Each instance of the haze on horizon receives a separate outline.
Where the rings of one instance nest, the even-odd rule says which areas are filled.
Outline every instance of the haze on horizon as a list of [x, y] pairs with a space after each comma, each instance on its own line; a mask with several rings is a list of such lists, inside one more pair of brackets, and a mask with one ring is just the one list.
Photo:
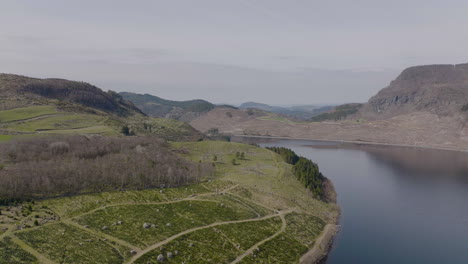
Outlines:
[[367, 0], [348, 1], [212, 0], [183, 1], [179, 0], [109, 1], [3, 0], [0, 11], [0, 72], [12, 73], [37, 77], [55, 77], [89, 82], [105, 90], [127, 91], [153, 94], [164, 98], [178, 100], [201, 98], [217, 103], [238, 104], [249, 100], [272, 104], [306, 104], [363, 102], [386, 85], [408, 66], [441, 63], [451, 64], [468, 62], [468, 55], [464, 49], [468, 45], [467, 16], [468, 2], [456, 0], [375, 1]]

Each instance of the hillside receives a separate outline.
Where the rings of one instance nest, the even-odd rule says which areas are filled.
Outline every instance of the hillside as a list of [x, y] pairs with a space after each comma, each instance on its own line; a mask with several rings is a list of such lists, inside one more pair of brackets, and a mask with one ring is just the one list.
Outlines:
[[178, 101], [165, 100], [159, 97], [148, 94], [140, 94], [125, 92], [121, 92], [120, 95], [126, 100], [130, 101], [143, 111], [146, 114], [153, 117], [171, 118], [183, 121], [188, 121], [198, 116], [203, 113], [207, 112], [215, 107], [214, 105], [206, 101], [202, 100]]
[[182, 122], [153, 118], [147, 116], [132, 103], [113, 91], [106, 92], [88, 83], [56, 79], [41, 79], [9, 74], [0, 74], [0, 141], [9, 140], [15, 137], [25, 137], [52, 134], [88, 134], [111, 135], [122, 135], [122, 129], [127, 126], [129, 135], [155, 135], [170, 140], [196, 140], [202, 138], [201, 134], [190, 126]]
[[[222, 133], [228, 133], [236, 135], [271, 136], [278, 137], [344, 141], [442, 148], [458, 150], [468, 150], [468, 64], [461, 65], [436, 65], [412, 67], [405, 70], [393, 81], [365, 104], [351, 104], [339, 106], [324, 114], [314, 117], [315, 122], [297, 122], [280, 117], [266, 114], [260, 116], [256, 115], [248, 115], [245, 110], [215, 109], [189, 123], [200, 131], [216, 128]], [[232, 118], [226, 118], [227, 111], [231, 113]]]
[[[306, 252], [310, 252], [316, 261], [325, 254], [330, 237], [337, 231], [336, 220], [339, 211], [336, 205], [314, 199], [310, 193], [292, 173], [292, 166], [284, 162], [280, 155], [268, 150], [249, 145], [220, 142], [203, 142], [173, 143], [171, 148], [188, 162], [207, 163], [216, 170], [215, 174], [205, 174], [199, 183], [176, 188], [163, 188], [106, 192], [19, 203], [11, 203], [7, 206], [0, 205], [0, 259], [7, 263], [166, 263], [299, 263]], [[244, 153], [244, 158], [238, 160], [235, 165], [231, 161], [238, 152]], [[142, 158], [146, 152], [155, 150], [147, 148], [139, 151]]]
[[242, 109], [256, 109], [264, 111], [270, 112], [292, 118], [299, 120], [307, 120], [330, 110], [334, 107], [330, 106], [326, 106], [306, 105], [301, 105], [285, 107], [273, 106], [265, 104], [253, 102], [248, 102], [240, 105], [239, 108]]
[[390, 85], [383, 89], [369, 100], [360, 111], [359, 115], [367, 119], [385, 119], [405, 114], [410, 114], [416, 112], [426, 112], [442, 116], [452, 116], [457, 115], [466, 110], [464, 110], [468, 104], [468, 64], [461, 64], [457, 65], [432, 65], [411, 67], [403, 71]]

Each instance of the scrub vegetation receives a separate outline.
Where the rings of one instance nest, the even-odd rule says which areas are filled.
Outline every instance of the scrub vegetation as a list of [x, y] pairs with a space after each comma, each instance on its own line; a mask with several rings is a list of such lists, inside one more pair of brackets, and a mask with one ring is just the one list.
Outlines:
[[[100, 148], [105, 156], [127, 151], [141, 160], [146, 155], [138, 155], [142, 150], [138, 146], [155, 149], [178, 160], [179, 164], [195, 165], [194, 171], [198, 173], [198, 164], [208, 164], [213, 172], [204, 172], [196, 178], [198, 183], [184, 182], [181, 187], [158, 186], [149, 189], [139, 190], [140, 186], [134, 190], [120, 189], [41, 200], [8, 200], [8, 205], [0, 206], [0, 228], [6, 228], [0, 235], [0, 241], [8, 242], [6, 247], [1, 247], [0, 254], [9, 263], [162, 263], [286, 263], [298, 263], [300, 256], [314, 246], [314, 241], [320, 234], [326, 223], [333, 223], [338, 215], [336, 205], [314, 199], [310, 190], [303, 188], [294, 176], [292, 166], [283, 161], [279, 154], [250, 145], [223, 142], [175, 142], [168, 145], [163, 142], [148, 143], [145, 138], [131, 139], [127, 137], [116, 139], [103, 138], [117, 144], [100, 145], [88, 138], [94, 144], [84, 145], [84, 139], [72, 137], [69, 142], [66, 136], [60, 142], [67, 142], [69, 147], [50, 145], [56, 141], [40, 141], [46, 148], [31, 144], [29, 153], [22, 150], [28, 145], [12, 144], [17, 147], [15, 160], [20, 163], [44, 160], [49, 162], [51, 157], [61, 159], [62, 163], [81, 155], [90, 155]], [[13, 171], [14, 163], [7, 163], [6, 170]], [[237, 157], [237, 164], [233, 165], [230, 160]], [[159, 154], [151, 152], [147, 156], [152, 157]], [[57, 151], [61, 153], [61, 157], [54, 156]], [[119, 165], [120, 160], [112, 164]], [[101, 158], [93, 155], [93, 159]]]

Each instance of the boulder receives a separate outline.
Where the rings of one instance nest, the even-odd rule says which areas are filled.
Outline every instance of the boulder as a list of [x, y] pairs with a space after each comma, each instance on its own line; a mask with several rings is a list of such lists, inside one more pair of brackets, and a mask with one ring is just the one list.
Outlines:
[[143, 228], [147, 229], [151, 227], [152, 226], [148, 223], [144, 223], [143, 226]]
[[161, 254], [160, 253], [157, 257], [157, 261], [162, 262], [165, 260], [164, 256]]

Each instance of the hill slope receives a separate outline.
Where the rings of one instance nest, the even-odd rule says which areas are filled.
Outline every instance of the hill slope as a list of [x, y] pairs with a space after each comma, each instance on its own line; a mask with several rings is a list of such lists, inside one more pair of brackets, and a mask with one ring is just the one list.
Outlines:
[[[238, 135], [273, 136], [277, 137], [347, 141], [432, 147], [462, 150], [468, 150], [468, 64], [460, 65], [435, 65], [411, 67], [405, 70], [387, 87], [382, 90], [365, 104], [351, 104], [336, 107], [334, 111], [315, 117], [316, 122], [294, 122], [290, 120], [274, 117], [250, 115], [237, 111], [225, 109], [215, 109], [191, 122], [193, 126], [201, 131], [205, 131], [211, 128], [217, 128], [220, 132]], [[232, 118], [226, 118], [226, 112], [231, 112]]]
[[215, 107], [214, 105], [204, 100], [176, 101], [166, 100], [159, 97], [148, 94], [140, 94], [125, 92], [121, 92], [120, 95], [125, 99], [132, 102], [146, 114], [153, 117], [159, 117], [170, 118], [185, 121], [193, 119], [201, 114], [209, 111]]
[[411, 67], [406, 69], [387, 87], [383, 89], [369, 100], [363, 107], [359, 113], [363, 117], [369, 119], [384, 119], [394, 117], [399, 115], [422, 111], [432, 113], [441, 116], [452, 116], [460, 113], [468, 103], [468, 64], [460, 64], [458, 65], [432, 65]]
[[305, 105], [301, 105], [286, 107], [273, 106], [265, 104], [253, 102], [248, 102], [240, 105], [239, 108], [242, 109], [256, 109], [282, 115], [300, 120], [306, 120], [330, 110], [334, 107], [331, 106], [327, 106]]
[[136, 134], [155, 135], [170, 140], [196, 140], [202, 138], [201, 134], [189, 125], [175, 120], [157, 119], [148, 117], [132, 103], [126, 100], [120, 95], [111, 91], [106, 92], [88, 83], [56, 79], [41, 79], [9, 74], [0, 74], [0, 141], [9, 140], [16, 136], [51, 134], [86, 134], [121, 135], [123, 127], [128, 127], [128, 134]]

